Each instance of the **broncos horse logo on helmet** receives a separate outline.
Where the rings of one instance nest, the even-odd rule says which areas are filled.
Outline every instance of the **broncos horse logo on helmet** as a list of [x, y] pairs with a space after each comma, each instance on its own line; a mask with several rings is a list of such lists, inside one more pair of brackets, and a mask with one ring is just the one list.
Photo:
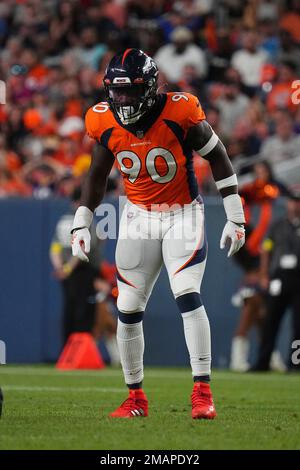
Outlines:
[[155, 102], [157, 94], [157, 87], [158, 69], [153, 59], [142, 51], [137, 49], [128, 49], [122, 54], [115, 55], [111, 60], [106, 70], [105, 75], [103, 80], [107, 101], [113, 112], [120, 120], [124, 125], [133, 124], [152, 108]]

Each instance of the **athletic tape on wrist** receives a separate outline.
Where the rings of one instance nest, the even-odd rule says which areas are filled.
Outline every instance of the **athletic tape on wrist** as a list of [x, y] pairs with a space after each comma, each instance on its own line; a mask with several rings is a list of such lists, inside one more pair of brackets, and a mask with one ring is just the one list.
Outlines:
[[239, 195], [237, 194], [231, 194], [223, 199], [224, 208], [226, 213], [227, 219], [227, 220], [231, 221], [235, 223], [245, 223], [245, 218], [241, 199]]
[[77, 228], [82, 228], [86, 227], [89, 228], [92, 222], [93, 218], [93, 212], [88, 208], [84, 206], [80, 206], [77, 210], [75, 214], [73, 222], [72, 229], [73, 230]]

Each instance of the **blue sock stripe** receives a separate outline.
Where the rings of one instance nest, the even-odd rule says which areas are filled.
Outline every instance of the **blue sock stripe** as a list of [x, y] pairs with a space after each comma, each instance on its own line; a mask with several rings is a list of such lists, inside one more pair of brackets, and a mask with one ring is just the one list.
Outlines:
[[181, 313], [192, 311], [202, 306], [203, 305], [202, 301], [201, 296], [198, 292], [192, 292], [180, 296], [176, 298], [176, 302], [179, 309]]
[[205, 375], [201, 376], [195, 376], [194, 375], [193, 380], [196, 384], [196, 382], [202, 382], [209, 383], [210, 381], [210, 375]]
[[121, 322], [127, 324], [132, 324], [141, 322], [143, 319], [144, 312], [137, 312], [128, 314], [127, 312], [126, 314], [124, 313], [119, 311], [118, 316]]
[[142, 389], [142, 380], [141, 382], [132, 384], [126, 384], [129, 389], [137, 390], [138, 389]]

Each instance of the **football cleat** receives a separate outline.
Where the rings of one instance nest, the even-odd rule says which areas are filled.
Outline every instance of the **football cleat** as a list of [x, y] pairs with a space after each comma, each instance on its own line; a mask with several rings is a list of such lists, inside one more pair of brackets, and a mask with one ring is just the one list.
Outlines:
[[113, 412], [109, 416], [113, 418], [127, 418], [144, 417], [148, 417], [148, 401], [146, 396], [142, 389], [135, 390], [129, 389], [129, 397]]
[[199, 382], [195, 382], [191, 396], [192, 408], [192, 419], [214, 419], [217, 415], [214, 404], [212, 394], [209, 383]]

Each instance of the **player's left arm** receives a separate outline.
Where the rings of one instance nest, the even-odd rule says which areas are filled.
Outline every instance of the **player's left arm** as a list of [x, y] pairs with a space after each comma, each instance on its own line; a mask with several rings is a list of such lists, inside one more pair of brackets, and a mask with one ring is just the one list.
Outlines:
[[187, 144], [209, 162], [216, 185], [223, 199], [224, 208], [226, 213], [227, 222], [224, 228], [220, 242], [220, 248], [223, 249], [229, 240], [231, 244], [228, 254], [230, 256], [237, 252], [245, 243], [245, 232], [244, 228], [245, 218], [241, 199], [238, 193], [238, 187], [237, 178], [227, 153], [225, 147], [206, 120], [202, 120], [197, 125], [193, 126], [188, 130], [187, 138]]

